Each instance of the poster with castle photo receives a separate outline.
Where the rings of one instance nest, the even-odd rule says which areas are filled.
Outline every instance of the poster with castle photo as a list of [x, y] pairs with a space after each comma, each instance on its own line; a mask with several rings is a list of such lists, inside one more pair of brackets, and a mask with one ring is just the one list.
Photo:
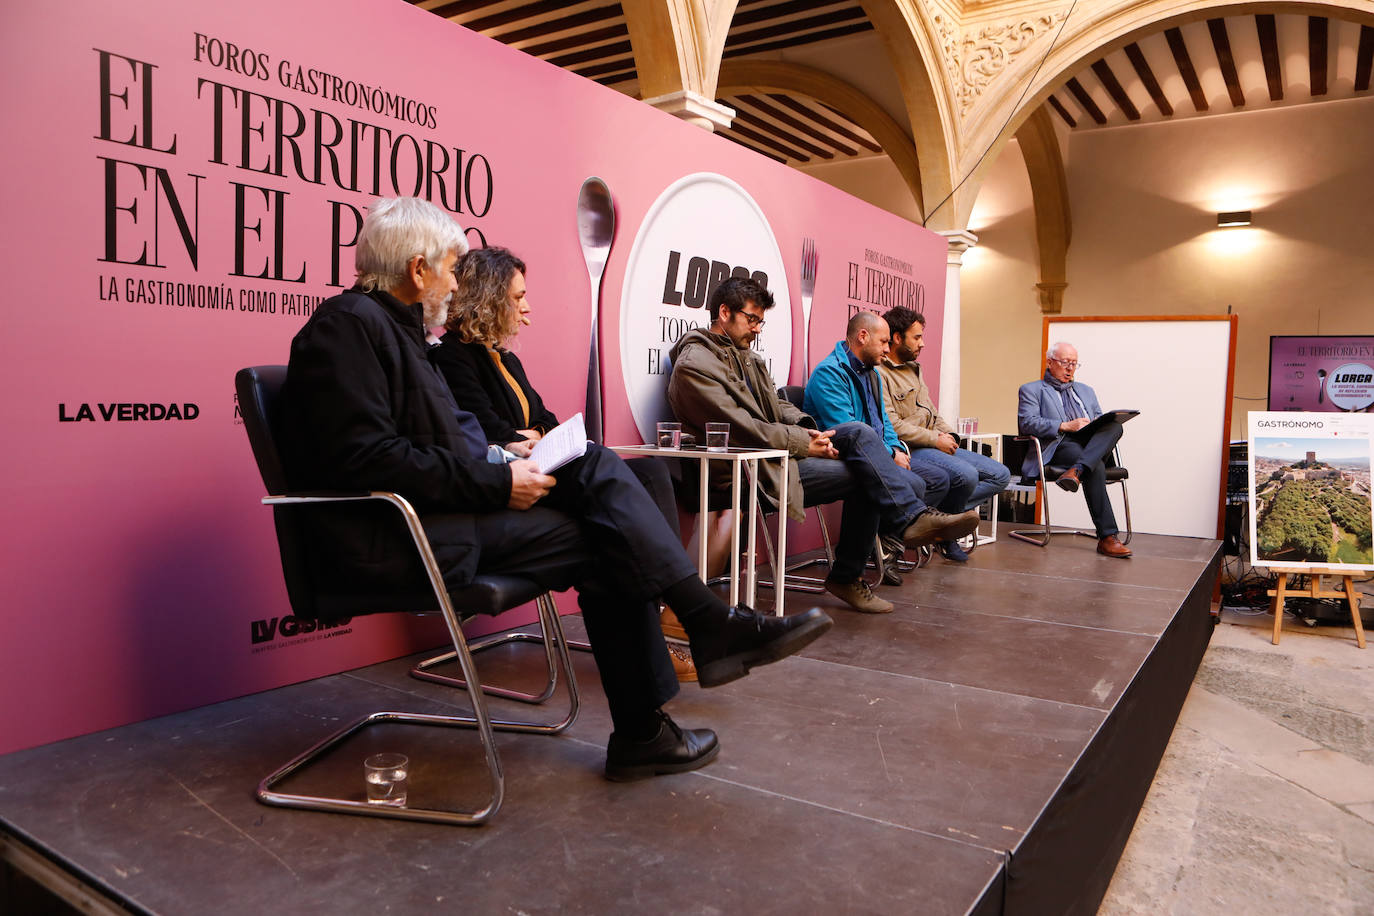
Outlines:
[[1371, 440], [1374, 436], [1374, 413], [1335, 413], [1251, 412], [1249, 418], [1251, 564], [1256, 566], [1299, 569], [1322, 568], [1374, 571], [1374, 549], [1371, 545], [1371, 529], [1374, 524], [1374, 504], [1371, 500]]

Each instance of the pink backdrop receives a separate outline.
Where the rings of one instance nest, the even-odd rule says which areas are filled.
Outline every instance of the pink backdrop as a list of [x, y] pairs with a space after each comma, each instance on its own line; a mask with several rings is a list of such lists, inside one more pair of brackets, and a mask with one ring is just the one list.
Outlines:
[[[359, 618], [336, 630], [304, 632], [292, 629], [269, 514], [234, 403], [232, 376], [243, 365], [285, 362], [290, 338], [305, 319], [301, 297], [330, 296], [331, 259], [337, 257], [345, 286], [352, 274], [351, 251], [331, 244], [333, 214], [342, 214], [341, 239], [352, 240], [353, 219], [376, 195], [368, 178], [350, 179], [351, 161], [367, 177], [379, 142], [388, 176], [394, 150], [401, 193], [414, 193], [417, 150], [437, 172], [418, 193], [453, 205], [458, 156], [470, 188], [455, 218], [525, 257], [535, 324], [521, 336], [520, 352], [550, 406], [564, 417], [582, 407], [591, 304], [573, 216], [578, 187], [589, 174], [605, 178], [617, 200], [618, 230], [603, 285], [602, 356], [608, 442], [638, 441], [623, 393], [618, 332], [621, 280], [637, 228], [657, 194], [682, 175], [714, 170], [740, 183], [766, 212], [787, 266], [793, 305], [793, 381], [801, 373], [799, 274], [802, 237], [816, 238], [821, 263], [812, 328], [812, 364], [832, 348], [853, 305], [846, 266], [873, 250], [908, 263], [924, 289], [929, 339], [940, 340], [945, 266], [944, 239], [672, 117], [393, 0], [295, 0], [225, 4], [152, 0], [123, 6], [76, 0], [62, 5], [9, 4], [0, 16], [8, 52], [0, 61], [5, 219], [0, 231], [11, 267], [3, 349], [5, 447], [0, 465], [10, 496], [3, 539], [6, 610], [0, 628], [0, 753], [378, 661], [442, 641], [437, 626], [395, 615]], [[359, 108], [358, 86], [402, 97], [395, 114]], [[927, 378], [938, 379], [938, 356], [927, 350]]]

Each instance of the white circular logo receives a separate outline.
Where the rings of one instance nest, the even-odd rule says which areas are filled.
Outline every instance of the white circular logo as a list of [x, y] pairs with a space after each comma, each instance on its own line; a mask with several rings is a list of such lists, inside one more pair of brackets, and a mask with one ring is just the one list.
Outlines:
[[1337, 368], [1325, 379], [1326, 392], [1333, 405], [1346, 410], [1355, 411], [1364, 409], [1374, 402], [1374, 369], [1367, 365], [1359, 363], [1348, 363]]
[[767, 364], [776, 385], [787, 383], [792, 345], [792, 309], [782, 257], [769, 223], [754, 199], [735, 181], [715, 173], [695, 173], [672, 183], [652, 205], [633, 243], [622, 290], [621, 327], [622, 372], [632, 414], [643, 441], [653, 442], [656, 422], [672, 417], [666, 396], [671, 347], [688, 330], [710, 326], [707, 298], [719, 283], [731, 275], [753, 277], [773, 294], [776, 306], [767, 313], [767, 324], [753, 346]]

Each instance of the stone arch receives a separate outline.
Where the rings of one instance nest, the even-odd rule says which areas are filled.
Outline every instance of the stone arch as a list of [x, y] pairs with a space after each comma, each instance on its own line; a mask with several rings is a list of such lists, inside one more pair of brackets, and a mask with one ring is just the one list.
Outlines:
[[924, 218], [932, 228], [958, 228], [951, 219], [952, 209], [940, 204], [955, 192], [954, 173], [956, 132], [942, 71], [930, 64], [941, 59], [942, 50], [932, 38], [932, 30], [922, 16], [928, 14], [923, 5], [899, 0], [860, 0], [860, 4], [885, 46], [905, 102], [910, 128], [909, 135], [920, 161], [920, 193], [915, 195]]
[[728, 125], [734, 112], [715, 103], [717, 79], [729, 26], [738, 0], [622, 0], [621, 7], [625, 17], [638, 76], [640, 95], [645, 101], [709, 129], [717, 125]]
[[903, 127], [866, 94], [850, 84], [815, 68], [776, 61], [732, 60], [721, 64], [717, 95], [732, 95], [761, 91], [777, 91], [798, 93], [820, 101], [841, 112], [858, 124], [874, 138], [892, 160], [912, 194], [920, 212], [924, 213], [922, 171], [916, 147]]
[[1066, 176], [1060, 146], [1048, 110], [1042, 105], [1034, 110], [1018, 129], [1016, 136], [1030, 181], [1039, 263], [1039, 281], [1037, 285], [1042, 313], [1058, 313], [1062, 310], [1063, 292], [1067, 285], [1066, 259], [1072, 229]]
[[976, 121], [963, 125], [966, 130], [959, 159], [966, 192], [957, 195], [955, 218], [959, 227], [966, 227], [981, 182], [1006, 145], [1060, 83], [1098, 57], [1118, 49], [1143, 35], [1167, 27], [1224, 15], [1272, 12], [1324, 15], [1374, 25], [1374, 0], [1302, 0], [1298, 2], [1227, 2], [1181, 4], [1176, 0], [1146, 0], [1097, 6], [1082, 3], [1074, 12], [1081, 20], [1067, 23], [1055, 49], [1039, 64], [1041, 52], [1019, 62], [994, 88], [999, 100], [978, 113]]

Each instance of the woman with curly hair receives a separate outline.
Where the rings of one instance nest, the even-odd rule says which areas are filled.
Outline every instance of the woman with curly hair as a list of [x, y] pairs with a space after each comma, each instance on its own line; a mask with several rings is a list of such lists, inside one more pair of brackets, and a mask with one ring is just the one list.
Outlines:
[[455, 267], [458, 283], [441, 344], [432, 351], [432, 360], [444, 375], [461, 405], [476, 415], [490, 442], [507, 445], [536, 440], [559, 423], [557, 418], [544, 404], [530, 383], [518, 357], [506, 346], [530, 321], [525, 281], [526, 263], [503, 247], [472, 249]]
[[[504, 247], [490, 247], [470, 250], [455, 266], [457, 285], [442, 342], [430, 350], [431, 360], [445, 377], [458, 403], [477, 417], [490, 443], [499, 444], [516, 454], [525, 454], [542, 435], [558, 425], [558, 418], [546, 406], [530, 382], [519, 358], [506, 345], [531, 321], [525, 281], [526, 263]], [[651, 458], [627, 461], [674, 531], [678, 531], [678, 517], [670, 476], [662, 463]], [[696, 674], [687, 647], [671, 641], [668, 648], [679, 680], [696, 681]], [[674, 637], [686, 636], [670, 610], [664, 613], [665, 632]]]

